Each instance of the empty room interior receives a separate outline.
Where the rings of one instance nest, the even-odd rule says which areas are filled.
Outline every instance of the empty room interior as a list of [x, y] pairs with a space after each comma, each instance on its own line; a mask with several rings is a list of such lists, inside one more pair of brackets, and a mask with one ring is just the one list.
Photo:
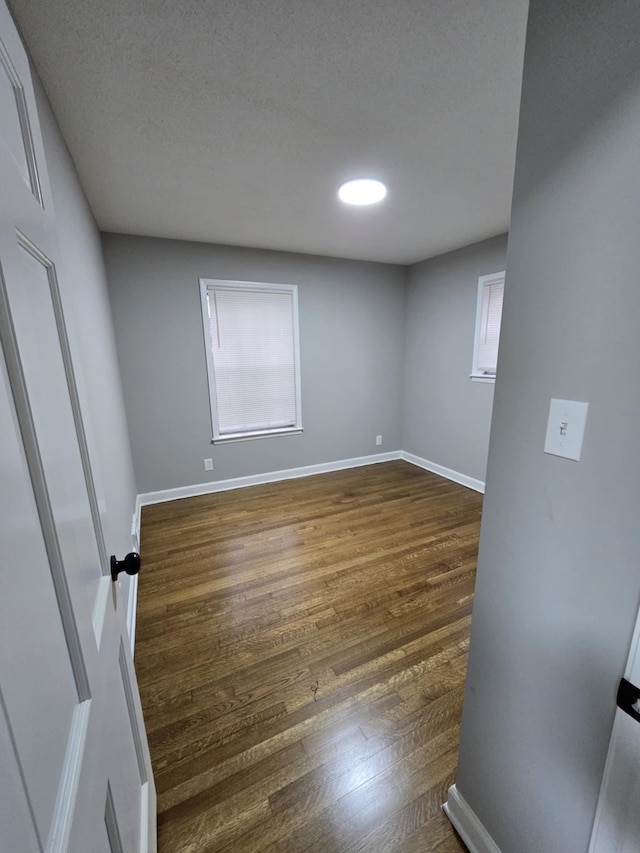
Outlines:
[[0, 848], [8, 853], [203, 853], [207, 851], [355, 853], [638, 853], [640, 815], [640, 550], [638, 511], [640, 396], [640, 239], [640, 5], [622, 0], [399, 0], [390, 2], [91, 0], [0, 0], [2, 220], [0, 224], [0, 423], [2, 427], [0, 676]]

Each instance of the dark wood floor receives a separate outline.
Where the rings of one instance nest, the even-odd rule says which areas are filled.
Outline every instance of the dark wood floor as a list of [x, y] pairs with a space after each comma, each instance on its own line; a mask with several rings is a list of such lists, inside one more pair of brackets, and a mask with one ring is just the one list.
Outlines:
[[158, 793], [160, 853], [198, 853], [202, 851], [296, 851], [384, 853], [464, 850], [440, 809], [455, 774], [482, 496], [402, 462], [394, 462], [146, 507], [143, 514], [136, 662]]

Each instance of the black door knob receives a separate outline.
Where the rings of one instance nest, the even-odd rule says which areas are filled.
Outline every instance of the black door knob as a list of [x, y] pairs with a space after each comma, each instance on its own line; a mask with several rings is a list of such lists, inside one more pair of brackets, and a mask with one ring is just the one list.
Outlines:
[[112, 581], [116, 581], [120, 572], [124, 571], [129, 575], [135, 575], [140, 571], [141, 561], [140, 555], [136, 552], [130, 552], [122, 561], [118, 561], [114, 555], [111, 556], [111, 573]]
[[617, 706], [638, 722], [640, 722], [640, 688], [623, 678], [622, 678], [619, 685], [617, 696]]

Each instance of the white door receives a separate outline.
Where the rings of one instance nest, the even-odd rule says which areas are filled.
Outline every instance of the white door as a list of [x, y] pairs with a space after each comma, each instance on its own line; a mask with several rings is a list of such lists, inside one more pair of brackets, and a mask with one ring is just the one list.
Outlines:
[[[617, 707], [594, 824], [589, 853], [640, 853], [640, 691], [631, 690], [628, 700], [624, 704], [631, 710], [631, 714]], [[626, 670], [624, 677], [631, 688], [640, 686], [640, 616], [639, 612]]]
[[55, 220], [27, 58], [4, 1], [0, 0], [0, 655], [0, 850], [9, 853], [145, 853], [155, 850], [155, 789], [118, 584], [112, 582], [96, 498], [57, 278], [57, 252]]

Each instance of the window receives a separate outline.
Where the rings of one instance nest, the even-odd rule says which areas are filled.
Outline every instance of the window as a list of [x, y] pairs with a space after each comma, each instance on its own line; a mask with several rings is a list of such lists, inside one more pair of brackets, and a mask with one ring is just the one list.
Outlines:
[[201, 279], [201, 297], [214, 442], [302, 432], [301, 419], [297, 295], [297, 286]]
[[476, 381], [484, 381], [491, 382], [495, 381], [501, 321], [505, 275], [505, 271], [480, 277], [478, 283], [478, 291], [474, 351], [471, 378]]

